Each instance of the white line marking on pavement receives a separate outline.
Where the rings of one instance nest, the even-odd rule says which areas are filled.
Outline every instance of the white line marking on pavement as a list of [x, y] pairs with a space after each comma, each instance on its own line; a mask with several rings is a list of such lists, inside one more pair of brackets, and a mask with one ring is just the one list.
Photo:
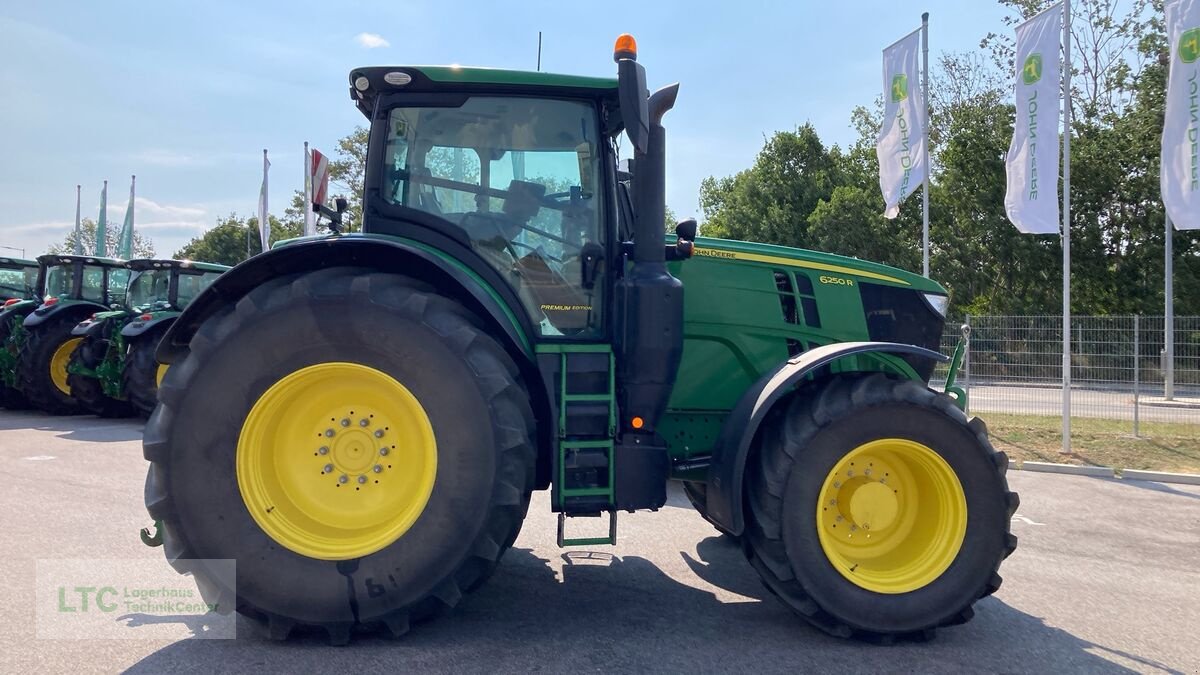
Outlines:
[[38, 461], [53, 460], [57, 457], [49, 455], [37, 455], [35, 456], [24, 457], [23, 459], [33, 461]]
[[1019, 522], [1030, 525], [1041, 526], [1045, 524], [1036, 522], [1031, 519], [1020, 514], [1014, 514], [1012, 519]]

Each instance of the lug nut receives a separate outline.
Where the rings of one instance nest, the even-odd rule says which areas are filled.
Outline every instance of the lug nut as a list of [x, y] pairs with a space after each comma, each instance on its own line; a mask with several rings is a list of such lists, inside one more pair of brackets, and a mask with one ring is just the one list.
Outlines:
[[381, 465], [376, 464], [375, 466], [374, 464], [373, 470], [376, 474], [382, 472], [383, 468]]
[[328, 454], [329, 450], [328, 446], [323, 446], [319, 448], [318, 452], [320, 455], [324, 455]]
[[357, 479], [357, 483], [363, 484], [367, 482], [367, 477], [364, 475], [360, 475]]
[[343, 484], [348, 482], [348, 476], [344, 474], [342, 474], [338, 479], [339, 483], [343, 483]]
[[343, 418], [340, 423], [342, 427], [346, 427], [350, 426], [350, 420], [346, 418]]
[[389, 453], [389, 448], [385, 447], [381, 447], [378, 453], [382, 456], [387, 456]]
[[335, 432], [331, 427], [324, 432], [325, 437], [333, 437], [335, 433]]
[[364, 418], [360, 420], [359, 425], [361, 427], [365, 427], [369, 426], [370, 422], [367, 418]]
[[382, 438], [384, 435], [384, 430], [381, 429], [377, 429], [374, 433], [375, 437], [378, 438]]
[[326, 464], [323, 469], [323, 473], [330, 473], [334, 470], [334, 466], [331, 464]]

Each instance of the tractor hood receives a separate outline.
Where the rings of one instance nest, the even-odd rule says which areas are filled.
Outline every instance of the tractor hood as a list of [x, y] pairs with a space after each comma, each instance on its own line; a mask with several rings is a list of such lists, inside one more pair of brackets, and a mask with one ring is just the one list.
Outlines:
[[841, 278], [850, 277], [874, 283], [914, 289], [920, 292], [946, 295], [947, 291], [939, 284], [918, 274], [881, 264], [850, 257], [809, 250], [766, 244], [702, 237], [695, 240], [694, 256], [751, 262], [788, 267], [799, 267]]

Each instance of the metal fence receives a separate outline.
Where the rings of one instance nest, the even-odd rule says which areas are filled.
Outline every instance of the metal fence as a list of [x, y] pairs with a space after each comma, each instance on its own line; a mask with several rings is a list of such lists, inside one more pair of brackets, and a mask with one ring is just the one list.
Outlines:
[[[1200, 445], [1200, 316], [1176, 317], [1174, 323], [1174, 388], [1167, 397], [1164, 320], [1163, 316], [1078, 316], [1071, 320], [1071, 418], [1119, 421], [1130, 435], [1140, 436], [1150, 425], [1186, 425], [1171, 429], [1172, 434], [1194, 435]], [[968, 390], [971, 413], [1063, 417], [1061, 316], [967, 316], [964, 322], [971, 327], [970, 343], [958, 383]], [[959, 323], [948, 322], [942, 343], [944, 353], [950, 353], [961, 335]], [[945, 380], [945, 366], [935, 373], [935, 379]]]

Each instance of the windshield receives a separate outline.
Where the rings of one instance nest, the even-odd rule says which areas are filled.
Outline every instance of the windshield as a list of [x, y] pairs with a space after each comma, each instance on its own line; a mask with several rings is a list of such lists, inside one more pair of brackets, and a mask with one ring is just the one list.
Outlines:
[[0, 270], [0, 298], [27, 297], [32, 294], [36, 281], [37, 268], [32, 268], [32, 277], [29, 273], [29, 268], [6, 268]]
[[597, 198], [599, 169], [598, 130], [594, 106], [586, 102], [528, 98], [474, 97], [458, 108], [403, 107], [390, 110], [383, 193], [388, 202], [434, 214], [464, 229], [474, 248], [512, 283], [543, 335], [588, 336], [601, 329], [600, 283], [595, 280], [604, 265], [593, 264], [601, 251], [601, 200]]
[[82, 299], [106, 305], [124, 303], [130, 270], [121, 268], [112, 268], [86, 264], [83, 268], [83, 282], [81, 292]]
[[68, 298], [71, 294], [72, 288], [73, 266], [69, 265], [60, 265], [49, 267], [47, 275], [45, 293], [46, 297]]
[[170, 307], [169, 294], [170, 275], [171, 271], [167, 269], [138, 271], [130, 284], [129, 293], [129, 307], [144, 311], [159, 309], [166, 309]]

